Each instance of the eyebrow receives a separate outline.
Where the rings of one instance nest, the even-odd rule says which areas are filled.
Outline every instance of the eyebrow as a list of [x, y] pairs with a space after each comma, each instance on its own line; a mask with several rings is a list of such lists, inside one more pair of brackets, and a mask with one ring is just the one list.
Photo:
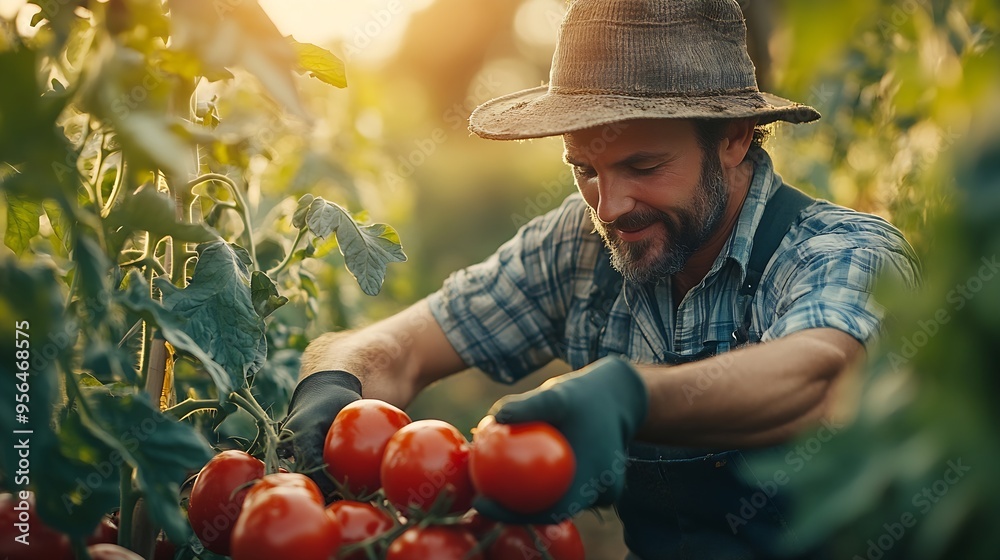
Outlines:
[[[634, 153], [613, 164], [618, 167], [624, 167], [634, 165], [634, 164], [660, 158], [668, 159], [671, 155], [666, 152], [647, 152], [643, 151]], [[578, 166], [585, 166], [585, 163], [575, 160], [568, 152], [564, 152], [563, 157], [563, 161], [569, 165]]]

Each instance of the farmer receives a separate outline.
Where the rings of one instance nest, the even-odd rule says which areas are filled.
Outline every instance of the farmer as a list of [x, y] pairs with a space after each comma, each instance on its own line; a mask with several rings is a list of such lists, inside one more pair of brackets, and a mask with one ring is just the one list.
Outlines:
[[[565, 433], [579, 463], [573, 485], [559, 505], [530, 521], [559, 521], [594, 505], [616, 505], [633, 558], [771, 558], [794, 548], [776, 470], [761, 471], [751, 455], [793, 459], [781, 445], [797, 435], [814, 434], [825, 441], [838, 427], [829, 419], [837, 387], [879, 330], [881, 311], [871, 295], [877, 277], [887, 272], [913, 286], [917, 275], [913, 253], [899, 232], [884, 220], [811, 198], [782, 183], [761, 143], [762, 125], [779, 120], [799, 124], [820, 118], [815, 109], [759, 91], [746, 47], [744, 19], [735, 0], [578, 0], [570, 6], [560, 31], [548, 85], [487, 101], [471, 115], [471, 130], [484, 138], [507, 140], [561, 135], [579, 190], [554, 210], [526, 224], [488, 260], [452, 274], [439, 291], [394, 316], [358, 331], [323, 334], [307, 349], [284, 429], [297, 462], [321, 463], [324, 434], [340, 408], [363, 395], [404, 406], [426, 385], [472, 366], [510, 383], [559, 358], [575, 369], [530, 392], [501, 399], [492, 410], [500, 423], [546, 420]], [[499, 519], [528, 521], [482, 499], [476, 508]]]

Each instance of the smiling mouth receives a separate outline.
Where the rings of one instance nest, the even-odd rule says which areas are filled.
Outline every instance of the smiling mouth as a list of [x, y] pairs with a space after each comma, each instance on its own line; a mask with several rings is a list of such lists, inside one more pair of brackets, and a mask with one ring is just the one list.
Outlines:
[[628, 229], [616, 228], [618, 236], [622, 241], [631, 242], [641, 240], [656, 223], [652, 223], [640, 227], [636, 229]]

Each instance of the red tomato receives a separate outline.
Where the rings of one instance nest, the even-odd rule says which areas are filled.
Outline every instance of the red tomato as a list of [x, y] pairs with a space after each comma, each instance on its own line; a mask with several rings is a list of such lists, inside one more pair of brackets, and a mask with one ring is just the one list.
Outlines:
[[341, 531], [335, 515], [325, 510], [310, 491], [297, 487], [279, 486], [261, 493], [247, 503], [232, 532], [231, 548], [233, 560], [272, 560], [280, 558], [294, 558], [298, 560], [326, 560], [336, 553], [341, 543]]
[[158, 536], [155, 546], [154, 553], [154, 560], [173, 560], [176, 554], [176, 548], [175, 544], [166, 538], [165, 534], [162, 531]]
[[486, 416], [479, 424], [475, 433], [470, 458], [470, 473], [477, 492], [512, 511], [521, 514], [533, 514], [542, 512], [556, 504], [565, 494], [573, 481], [576, 465], [575, 457], [569, 444], [563, 435], [551, 425], [541, 422], [532, 422], [517, 424], [498, 424], [492, 416]]
[[454, 426], [440, 420], [420, 420], [403, 427], [388, 441], [381, 470], [381, 477], [386, 498], [404, 513], [411, 506], [427, 512], [443, 492], [452, 498], [449, 513], [463, 512], [471, 506], [473, 489], [468, 470], [469, 444]]
[[[33, 491], [19, 491], [17, 496], [8, 493], [0, 494], [0, 558], [15, 560], [31, 560], [35, 559], [70, 560], [74, 558], [69, 537], [50, 528], [42, 523], [36, 512]], [[27, 547], [15, 538], [28, 542]]]
[[405, 532], [392, 543], [387, 551], [386, 560], [483, 560], [482, 554], [478, 551], [472, 554], [476, 547], [475, 538], [466, 530], [457, 526], [429, 526], [411, 528]]
[[141, 556], [132, 551], [115, 544], [105, 543], [100, 543], [94, 545], [88, 546], [87, 550], [93, 560], [144, 560]]
[[298, 473], [283, 473], [280, 472], [271, 474], [265, 476], [248, 490], [244, 499], [244, 507], [256, 496], [268, 490], [278, 487], [296, 487], [301, 488], [311, 493], [315, 498], [318, 504], [325, 505], [325, 501], [321, 491], [317, 484], [306, 475]]
[[507, 525], [486, 552], [486, 560], [541, 560], [546, 557], [539, 550], [545, 550], [553, 560], [584, 560], [585, 556], [584, 546], [578, 531], [571, 520], [566, 520], [559, 524], [532, 526], [538, 536], [538, 542], [524, 526]]
[[347, 405], [338, 413], [327, 434], [323, 455], [328, 471], [334, 478], [347, 486], [351, 493], [357, 497], [375, 492], [381, 485], [380, 467], [387, 442], [395, 432], [412, 421], [409, 416], [397, 407], [377, 399], [361, 399]]
[[[344, 500], [333, 503], [326, 509], [334, 514], [341, 527], [342, 546], [358, 543], [371, 538], [382, 535], [391, 529], [394, 524], [389, 514], [368, 503]], [[348, 555], [342, 556], [343, 560], [366, 560], [367, 556], [363, 550], [358, 550]]]
[[117, 544], [119, 531], [117, 521], [109, 515], [105, 515], [91, 536], [86, 539], [86, 544], [91, 545], [103, 543]]
[[[207, 549], [218, 554], [229, 555], [231, 534], [234, 526], [240, 514], [245, 497], [249, 489], [249, 483], [263, 477], [265, 468], [263, 462], [242, 451], [228, 449], [213, 457], [201, 470], [191, 490], [188, 513], [190, 523], [195, 533]], [[235, 492], [240, 486], [244, 489]]]

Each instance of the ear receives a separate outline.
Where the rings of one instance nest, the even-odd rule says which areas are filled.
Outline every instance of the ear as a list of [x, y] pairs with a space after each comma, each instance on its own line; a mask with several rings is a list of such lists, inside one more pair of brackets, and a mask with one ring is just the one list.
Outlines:
[[719, 145], [719, 151], [720, 161], [724, 169], [734, 168], [742, 162], [753, 140], [754, 130], [757, 121], [753, 118], [735, 119], [729, 122], [722, 140]]

